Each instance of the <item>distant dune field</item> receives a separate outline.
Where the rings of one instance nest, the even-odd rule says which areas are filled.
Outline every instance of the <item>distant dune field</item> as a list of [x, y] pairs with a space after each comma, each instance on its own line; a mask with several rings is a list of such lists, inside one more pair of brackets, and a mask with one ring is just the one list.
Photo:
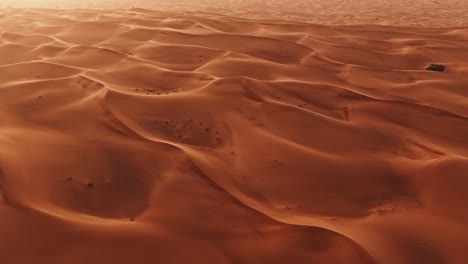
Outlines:
[[[465, 16], [449, 16], [463, 9], [452, 8], [436, 19], [390, 16], [410, 12], [401, 6], [371, 15], [361, 3], [353, 16], [335, 14], [331, 4], [323, 4], [324, 13], [308, 10], [312, 24], [304, 23], [305, 14], [294, 14], [302, 5], [287, 5], [281, 19], [301, 20], [287, 22], [243, 9], [243, 18], [236, 17], [235, 10], [222, 15], [209, 10], [195, 12], [155, 11], [139, 8], [126, 9], [116, 4], [114, 9], [20, 9], [21, 1], [3, 11], [0, 25], [0, 264], [95, 264], [210, 263], [435, 264], [467, 264], [468, 221], [468, 31]], [[425, 70], [432, 62], [445, 65], [445, 72]], [[402, 25], [408, 21], [413, 27], [374, 25], [373, 15], [383, 24]], [[272, 11], [275, 2], [264, 7]], [[335, 6], [343, 10], [346, 2]]]
[[280, 19], [322, 24], [379, 24], [383, 25], [441, 27], [468, 26], [468, 1], [458, 0], [363, 0], [300, 0], [296, 1], [284, 0], [154, 0], [101, 0], [97, 1], [93, 0], [3, 0], [0, 4], [9, 4], [14, 7], [31, 8], [29, 7], [52, 8], [105, 8], [109, 9], [138, 7], [156, 10], [175, 11], [190, 11], [194, 12], [209, 11], [254, 19]]

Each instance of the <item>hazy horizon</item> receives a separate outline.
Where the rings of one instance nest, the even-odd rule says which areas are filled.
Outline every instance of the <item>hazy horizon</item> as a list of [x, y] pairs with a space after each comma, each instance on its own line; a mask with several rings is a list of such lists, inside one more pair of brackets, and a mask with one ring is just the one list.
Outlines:
[[[457, 0], [433, 1], [415, 0], [410, 2], [401, 0], [379, 1], [354, 1], [350, 0], [330, 1], [318, 0], [304, 1], [297, 1], [275, 0], [266, 2], [258, 0], [190, 0], [159, 1], [139, 0], [135, 1], [113, 0], [92, 1], [88, 0], [79, 1], [69, 0], [17, 0], [13, 1], [0, 1], [0, 7], [10, 6], [14, 8], [41, 8], [64, 9], [84, 8], [97, 9], [128, 9], [134, 7], [154, 10], [177, 11], [209, 11], [249, 18], [268, 19], [282, 19], [324, 24], [372, 24], [406, 26], [446, 27], [468, 25], [468, 3]], [[436, 15], [438, 20], [433, 20]], [[452, 20], [455, 16], [458, 20]]]

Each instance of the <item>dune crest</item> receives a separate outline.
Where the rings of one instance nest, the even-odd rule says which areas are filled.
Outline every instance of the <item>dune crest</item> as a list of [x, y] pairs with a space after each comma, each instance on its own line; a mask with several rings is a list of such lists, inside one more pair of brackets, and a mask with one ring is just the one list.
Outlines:
[[[426, 263], [464, 264], [468, 244], [467, 213], [468, 129], [468, 28], [403, 28], [378, 25], [330, 26], [301, 23], [248, 20], [207, 13], [177, 15], [137, 8], [126, 10], [91, 10], [9, 9], [0, 20], [0, 117], [3, 122], [0, 133], [0, 218], [0, 260], [4, 263], [223, 263]], [[446, 65], [444, 72], [425, 70], [432, 62]]]

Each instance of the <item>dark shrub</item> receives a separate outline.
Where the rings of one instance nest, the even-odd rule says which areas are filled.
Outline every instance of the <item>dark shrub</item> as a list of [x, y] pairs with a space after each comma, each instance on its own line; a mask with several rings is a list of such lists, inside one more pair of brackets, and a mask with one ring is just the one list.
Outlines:
[[436, 71], [443, 72], [445, 70], [445, 66], [441, 64], [433, 64], [429, 65], [426, 69], [426, 70], [431, 71]]

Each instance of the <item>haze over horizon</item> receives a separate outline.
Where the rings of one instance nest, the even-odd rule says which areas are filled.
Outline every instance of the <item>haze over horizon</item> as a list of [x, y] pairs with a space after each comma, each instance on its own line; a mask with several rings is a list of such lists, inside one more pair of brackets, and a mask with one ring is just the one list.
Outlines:
[[255, 19], [281, 19], [323, 24], [371, 24], [405, 26], [447, 27], [468, 25], [468, 1], [452, 0], [442, 0], [436, 1], [416, 0], [408, 1], [404, 0], [372, 1], [337, 0], [302, 0], [298, 1], [278, 0], [267, 1], [259, 0], [144, 0], [129, 1], [121, 0], [104, 0], [100, 1], [86, 0], [16, 0], [0, 2], [0, 6], [10, 6], [20, 8], [54, 8], [69, 9], [73, 8], [124, 9], [135, 7], [155, 10], [178, 11], [206, 11], [215, 12]]

